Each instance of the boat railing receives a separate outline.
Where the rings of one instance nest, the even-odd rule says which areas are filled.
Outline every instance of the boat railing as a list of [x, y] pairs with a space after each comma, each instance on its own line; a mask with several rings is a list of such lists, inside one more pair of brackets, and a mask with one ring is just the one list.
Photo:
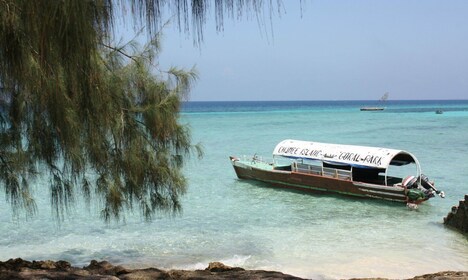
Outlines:
[[295, 172], [301, 173], [318, 175], [345, 180], [352, 180], [352, 172], [347, 170], [338, 169], [318, 166], [299, 163], [293, 163], [292, 166], [292, 170]]
[[352, 180], [352, 172], [347, 170], [344, 170], [336, 169], [337, 171], [337, 178], [343, 180]]
[[324, 167], [323, 170], [323, 176], [331, 177], [333, 178], [337, 177], [337, 169], [332, 168], [328, 168]]
[[295, 163], [294, 165], [293, 163], [293, 171], [301, 173], [313, 174], [317, 175], [321, 175], [322, 171], [322, 169], [320, 166], [316, 166], [299, 163]]
[[256, 155], [243, 155], [241, 156], [241, 160], [245, 162], [249, 162], [252, 164], [264, 164], [273, 165], [273, 164], [270, 159], [269, 161], [267, 156], [267, 158], [254, 154]]
[[339, 179], [344, 180], [352, 180], [352, 172], [348, 170], [337, 169], [333, 168], [324, 167], [323, 170], [323, 176], [325, 176]]
[[257, 163], [261, 162], [263, 163], [267, 163], [267, 162], [262, 156], [254, 155], [255, 156], [242, 155], [241, 159], [243, 160], [241, 161], [249, 161], [253, 163]]

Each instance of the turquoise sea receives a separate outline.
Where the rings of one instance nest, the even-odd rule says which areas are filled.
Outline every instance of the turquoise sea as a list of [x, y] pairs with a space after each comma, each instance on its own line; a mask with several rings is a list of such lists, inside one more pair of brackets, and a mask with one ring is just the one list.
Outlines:
[[[164, 269], [204, 269], [210, 261], [220, 261], [228, 265], [254, 269], [276, 270], [302, 277], [317, 279], [336, 279], [358, 277], [374, 277], [405, 278], [427, 273], [448, 270], [468, 270], [468, 237], [445, 227], [442, 222], [447, 213], [468, 193], [468, 100], [450, 101], [388, 101], [383, 112], [360, 112], [359, 107], [380, 105], [371, 101], [302, 101], [280, 102], [188, 102], [184, 107], [182, 121], [191, 125], [194, 142], [201, 142], [205, 149], [204, 159], [191, 159], [184, 171], [189, 182], [189, 189], [183, 200], [183, 212], [181, 216], [169, 217], [162, 215], [152, 222], [145, 222], [136, 214], [128, 214], [125, 223], [107, 225], [102, 222], [96, 209], [88, 209], [80, 202], [73, 208], [71, 217], [59, 225], [51, 215], [48, 193], [39, 181], [35, 189], [39, 211], [35, 218], [28, 221], [12, 219], [11, 210], [2, 192], [0, 199], [0, 260], [18, 257], [30, 260], [59, 259], [67, 260], [76, 266], [88, 265], [91, 259], [104, 260], [130, 267], [143, 267], [152, 266]], [[276, 144], [287, 138], [322, 142], [378, 146], [407, 150], [419, 159], [423, 172], [436, 182], [436, 186], [446, 192], [446, 199], [435, 197], [414, 211], [396, 203], [351, 198], [334, 195], [315, 195], [277, 189], [237, 179], [229, 160], [229, 155], [261, 155], [269, 159]], [[443, 110], [443, 114], [436, 114], [435, 110]]]

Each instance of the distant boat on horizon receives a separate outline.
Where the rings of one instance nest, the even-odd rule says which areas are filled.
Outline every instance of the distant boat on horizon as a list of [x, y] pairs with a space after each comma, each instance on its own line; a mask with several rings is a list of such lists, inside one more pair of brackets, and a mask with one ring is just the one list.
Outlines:
[[359, 109], [361, 110], [359, 111], [381, 111], [385, 109], [382, 107], [363, 107]]
[[[362, 107], [361, 106], [360, 111], [381, 111], [385, 109], [384, 107]], [[379, 102], [381, 102], [385, 103], [388, 99], [389, 94], [387, 91], [379, 100]]]

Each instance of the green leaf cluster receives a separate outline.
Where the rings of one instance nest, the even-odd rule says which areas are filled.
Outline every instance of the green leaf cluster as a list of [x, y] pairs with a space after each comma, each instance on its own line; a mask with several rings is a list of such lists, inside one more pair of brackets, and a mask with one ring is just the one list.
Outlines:
[[[0, 183], [15, 214], [23, 210], [28, 214], [34, 214], [37, 209], [31, 190], [36, 174], [44, 172], [48, 173], [51, 202], [57, 218], [62, 219], [78, 196], [89, 202], [99, 201], [102, 218], [106, 221], [122, 219], [124, 211], [137, 209], [148, 220], [159, 212], [177, 213], [181, 208], [180, 197], [186, 190], [187, 183], [180, 169], [191, 154], [202, 155], [200, 146], [191, 144], [190, 129], [179, 121], [180, 106], [197, 77], [195, 70], [170, 69], [166, 72], [155, 70], [159, 44], [157, 36], [139, 52], [134, 52], [126, 45], [120, 47], [112, 46], [109, 42], [114, 3], [105, 0], [85, 1], [54, 1], [0, 0]], [[48, 186], [40, 186], [41, 191]]]

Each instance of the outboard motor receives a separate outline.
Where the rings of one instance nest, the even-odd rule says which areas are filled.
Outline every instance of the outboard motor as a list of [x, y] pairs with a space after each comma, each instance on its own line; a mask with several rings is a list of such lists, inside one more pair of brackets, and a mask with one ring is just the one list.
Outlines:
[[422, 187], [428, 190], [436, 191], [434, 192], [439, 195], [441, 198], [445, 198], [445, 193], [442, 191], [436, 189], [434, 185], [434, 182], [431, 182], [427, 176], [423, 174], [421, 174], [420, 177]]
[[409, 176], [402, 180], [402, 186], [406, 188], [405, 195], [406, 193], [407, 201], [407, 206], [411, 209], [416, 209], [418, 208], [418, 204], [423, 201], [428, 199], [428, 195], [426, 193], [419, 189], [418, 178], [414, 176]]
[[407, 189], [405, 193], [406, 193], [407, 197], [407, 206], [411, 209], [417, 209], [419, 203], [430, 198], [435, 196], [436, 193], [442, 198], [446, 197], [445, 196], [444, 192], [438, 190], [434, 187], [434, 183], [429, 180], [428, 177], [421, 173], [420, 177], [410, 176], [404, 178], [401, 185]]
[[402, 182], [402, 186], [407, 188], [408, 189], [417, 188], [418, 186], [418, 182], [417, 184], [418, 178], [414, 176], [407, 176]]
[[426, 189], [433, 189], [434, 187], [434, 183], [430, 181], [428, 177], [426, 175], [422, 174], [421, 174], [420, 178], [422, 186]]

